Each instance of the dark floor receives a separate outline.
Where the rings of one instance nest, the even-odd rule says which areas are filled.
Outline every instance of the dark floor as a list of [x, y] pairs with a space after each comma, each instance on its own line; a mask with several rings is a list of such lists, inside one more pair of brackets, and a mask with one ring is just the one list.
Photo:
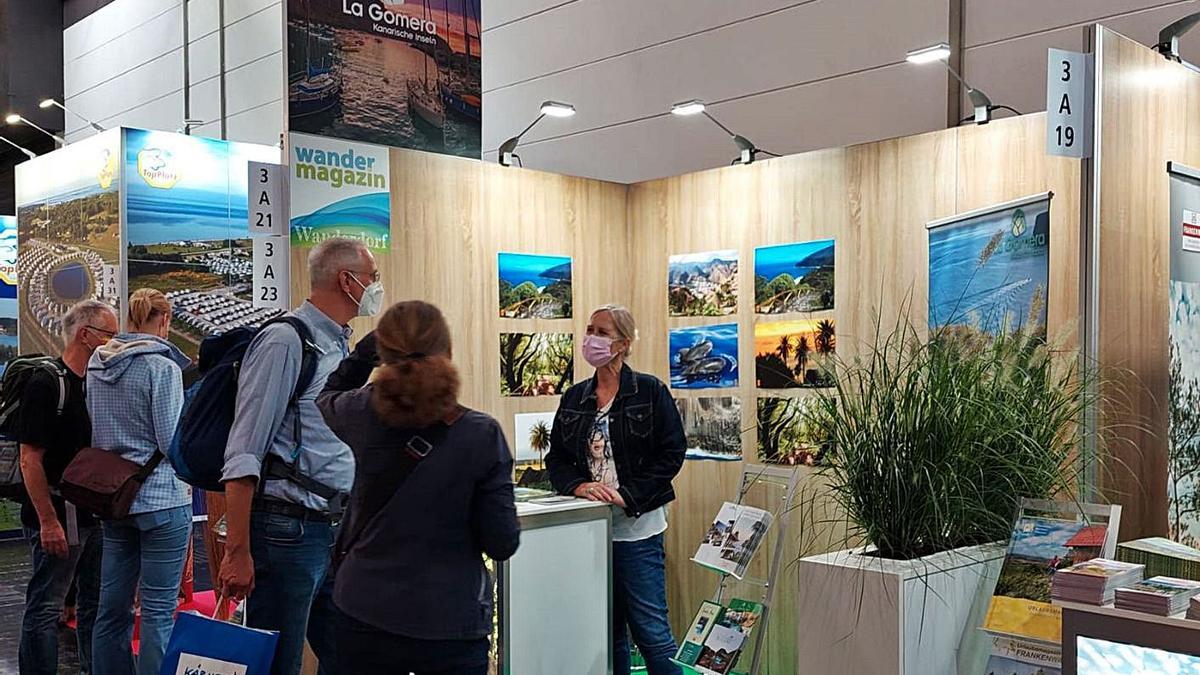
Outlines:
[[[29, 550], [24, 540], [14, 540], [0, 541], [0, 675], [18, 675], [18, 651], [25, 587], [31, 572]], [[73, 630], [63, 629], [60, 635], [59, 675], [77, 675], [79, 671], [77, 648]], [[206, 552], [203, 546], [202, 526], [198, 523], [194, 531], [195, 561], [195, 591], [211, 589]]]

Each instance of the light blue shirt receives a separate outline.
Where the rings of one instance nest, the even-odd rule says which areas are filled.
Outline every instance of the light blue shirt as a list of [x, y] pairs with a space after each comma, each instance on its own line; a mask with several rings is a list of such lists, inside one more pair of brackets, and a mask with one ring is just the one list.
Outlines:
[[[87, 404], [92, 424], [92, 442], [94, 447], [118, 453], [126, 459], [145, 466], [157, 450], [165, 455], [170, 446], [180, 417], [183, 401], [181, 367], [188, 365], [189, 359], [174, 345], [156, 336], [141, 334], [120, 334], [94, 352], [88, 364], [87, 377]], [[130, 515], [142, 514], [192, 504], [191, 488], [179, 479], [165, 456], [140, 489], [131, 506]]]
[[[309, 327], [319, 357], [313, 381], [299, 397], [298, 410], [288, 406], [299, 377], [302, 357], [302, 346], [296, 330], [287, 324], [274, 324], [263, 329], [251, 343], [241, 367], [234, 420], [226, 447], [223, 481], [260, 475], [264, 458], [269, 451], [290, 463], [294, 461], [302, 474], [339, 491], [349, 493], [352, 487], [355, 467], [352, 451], [332, 433], [316, 405], [317, 395], [323, 390], [326, 380], [348, 353], [349, 327], [340, 326], [308, 301], [292, 313]], [[319, 511], [329, 510], [326, 500], [287, 480], [269, 480], [262, 489], [266, 495]], [[294, 431], [297, 413], [300, 423], [302, 446], [297, 448]]]

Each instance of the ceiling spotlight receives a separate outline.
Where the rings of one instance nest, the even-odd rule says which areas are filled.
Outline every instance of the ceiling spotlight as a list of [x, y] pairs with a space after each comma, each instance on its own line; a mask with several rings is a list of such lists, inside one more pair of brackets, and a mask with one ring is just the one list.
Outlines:
[[948, 60], [951, 54], [951, 50], [948, 44], [943, 42], [927, 47], [909, 51], [906, 56], [906, 60], [911, 63], [922, 64], [941, 62], [955, 79], [959, 82], [966, 92], [974, 110], [973, 117], [963, 121], [973, 121], [977, 124], [988, 124], [991, 120], [993, 111], [999, 109], [1006, 109], [1020, 116], [1018, 111], [1006, 105], [994, 105], [988, 96], [983, 92], [970, 86], [953, 67]]
[[498, 161], [502, 166], [509, 167], [515, 165], [522, 166], [520, 157], [514, 152], [522, 137], [536, 125], [546, 116], [564, 118], [573, 116], [576, 111], [574, 106], [568, 103], [549, 101], [544, 101], [540, 108], [540, 114], [522, 131], [517, 135], [505, 141], [500, 147], [498, 153]]
[[540, 111], [542, 115], [560, 118], [565, 118], [574, 116], [576, 112], [574, 106], [570, 104], [552, 101], [545, 101], [541, 106]]
[[52, 107], [57, 107], [64, 111], [73, 115], [84, 121], [92, 128], [98, 132], [106, 131], [104, 127], [77, 113], [67, 108], [56, 100], [52, 98], [43, 99], [39, 104], [39, 108], [46, 109]]
[[1154, 49], [1169, 59], [1182, 62], [1179, 51], [1179, 39], [1200, 22], [1200, 11], [1182, 18], [1170, 24], [1161, 30], [1158, 37], [1158, 42]]
[[747, 137], [736, 134], [707, 111], [706, 106], [702, 101], [695, 99], [673, 105], [670, 111], [675, 116], [692, 116], [702, 114], [730, 136], [738, 149], [739, 155], [730, 163], [747, 165], [753, 163], [759, 154], [765, 154], [776, 158], [780, 155], [757, 148]]
[[190, 135], [193, 128], [201, 126], [205, 124], [205, 120], [191, 118], [183, 119], [183, 126], [177, 129], [176, 133], [187, 135]]
[[927, 47], [910, 51], [907, 53], [906, 60], [911, 63], [918, 64], [924, 64], [936, 61], [944, 61], [948, 59], [951, 54], [951, 49], [947, 43], [940, 43]]
[[59, 144], [63, 146], [67, 144], [66, 140], [60, 136], [56, 135], [37, 125], [20, 115], [15, 113], [11, 113], [6, 116], [5, 120], [9, 125], [24, 124], [31, 127], [45, 135], [49, 136]]
[[703, 113], [706, 109], [705, 104], [699, 100], [691, 100], [673, 105], [670, 112], [675, 115], [680, 116], [691, 116]]
[[1, 141], [15, 148], [23, 153], [30, 159], [36, 158], [37, 154], [24, 147], [17, 144], [5, 137], [0, 136], [0, 141]]

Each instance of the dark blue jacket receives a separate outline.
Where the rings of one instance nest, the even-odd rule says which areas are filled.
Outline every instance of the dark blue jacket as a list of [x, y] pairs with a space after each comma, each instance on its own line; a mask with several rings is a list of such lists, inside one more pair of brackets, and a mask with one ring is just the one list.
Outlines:
[[[682, 468], [686, 451], [686, 443], [680, 415], [668, 388], [654, 376], [636, 372], [624, 365], [621, 374], [621, 383], [609, 413], [612, 449], [622, 496], [629, 516], [637, 517], [675, 500], [672, 481]], [[553, 425], [550, 450], [545, 459], [554, 488], [562, 494], [572, 494], [580, 484], [592, 481], [587, 462], [587, 439], [597, 413], [596, 382], [594, 377], [570, 388], [563, 396]]]
[[[337, 570], [334, 598], [339, 609], [358, 621], [395, 635], [428, 640], [476, 639], [492, 635], [493, 583], [484, 565], [483, 555], [502, 562], [514, 554], [520, 541], [512, 481], [513, 459], [499, 423], [486, 414], [467, 409], [456, 421], [420, 430], [393, 428], [380, 418], [371, 403], [372, 385], [363, 386], [376, 362], [373, 336], [367, 336], [329, 379], [317, 403], [333, 432], [353, 449], [357, 465], [347, 527], [362, 517], [363, 526]], [[434, 445], [397, 490], [396, 471], [403, 444], [416, 432]]]

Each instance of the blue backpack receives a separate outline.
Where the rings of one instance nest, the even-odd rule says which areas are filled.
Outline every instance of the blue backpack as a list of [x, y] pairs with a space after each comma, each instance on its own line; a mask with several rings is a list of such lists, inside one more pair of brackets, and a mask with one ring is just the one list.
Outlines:
[[[318, 354], [307, 325], [297, 317], [285, 316], [268, 321], [261, 328], [243, 327], [205, 338], [199, 349], [199, 379], [186, 390], [183, 412], [167, 456], [180, 479], [195, 487], [214, 492], [224, 492], [222, 477], [228, 436], [234, 421], [240, 368], [249, 346], [260, 331], [273, 324], [282, 323], [292, 326], [299, 335], [303, 347], [300, 372], [288, 406], [295, 407], [300, 397], [310, 386], [316, 373]], [[262, 479], [289, 479], [324, 497], [328, 490], [295, 472], [294, 465], [275, 466], [283, 461], [265, 461]], [[295, 420], [296, 446], [300, 448], [300, 422], [297, 414]]]

